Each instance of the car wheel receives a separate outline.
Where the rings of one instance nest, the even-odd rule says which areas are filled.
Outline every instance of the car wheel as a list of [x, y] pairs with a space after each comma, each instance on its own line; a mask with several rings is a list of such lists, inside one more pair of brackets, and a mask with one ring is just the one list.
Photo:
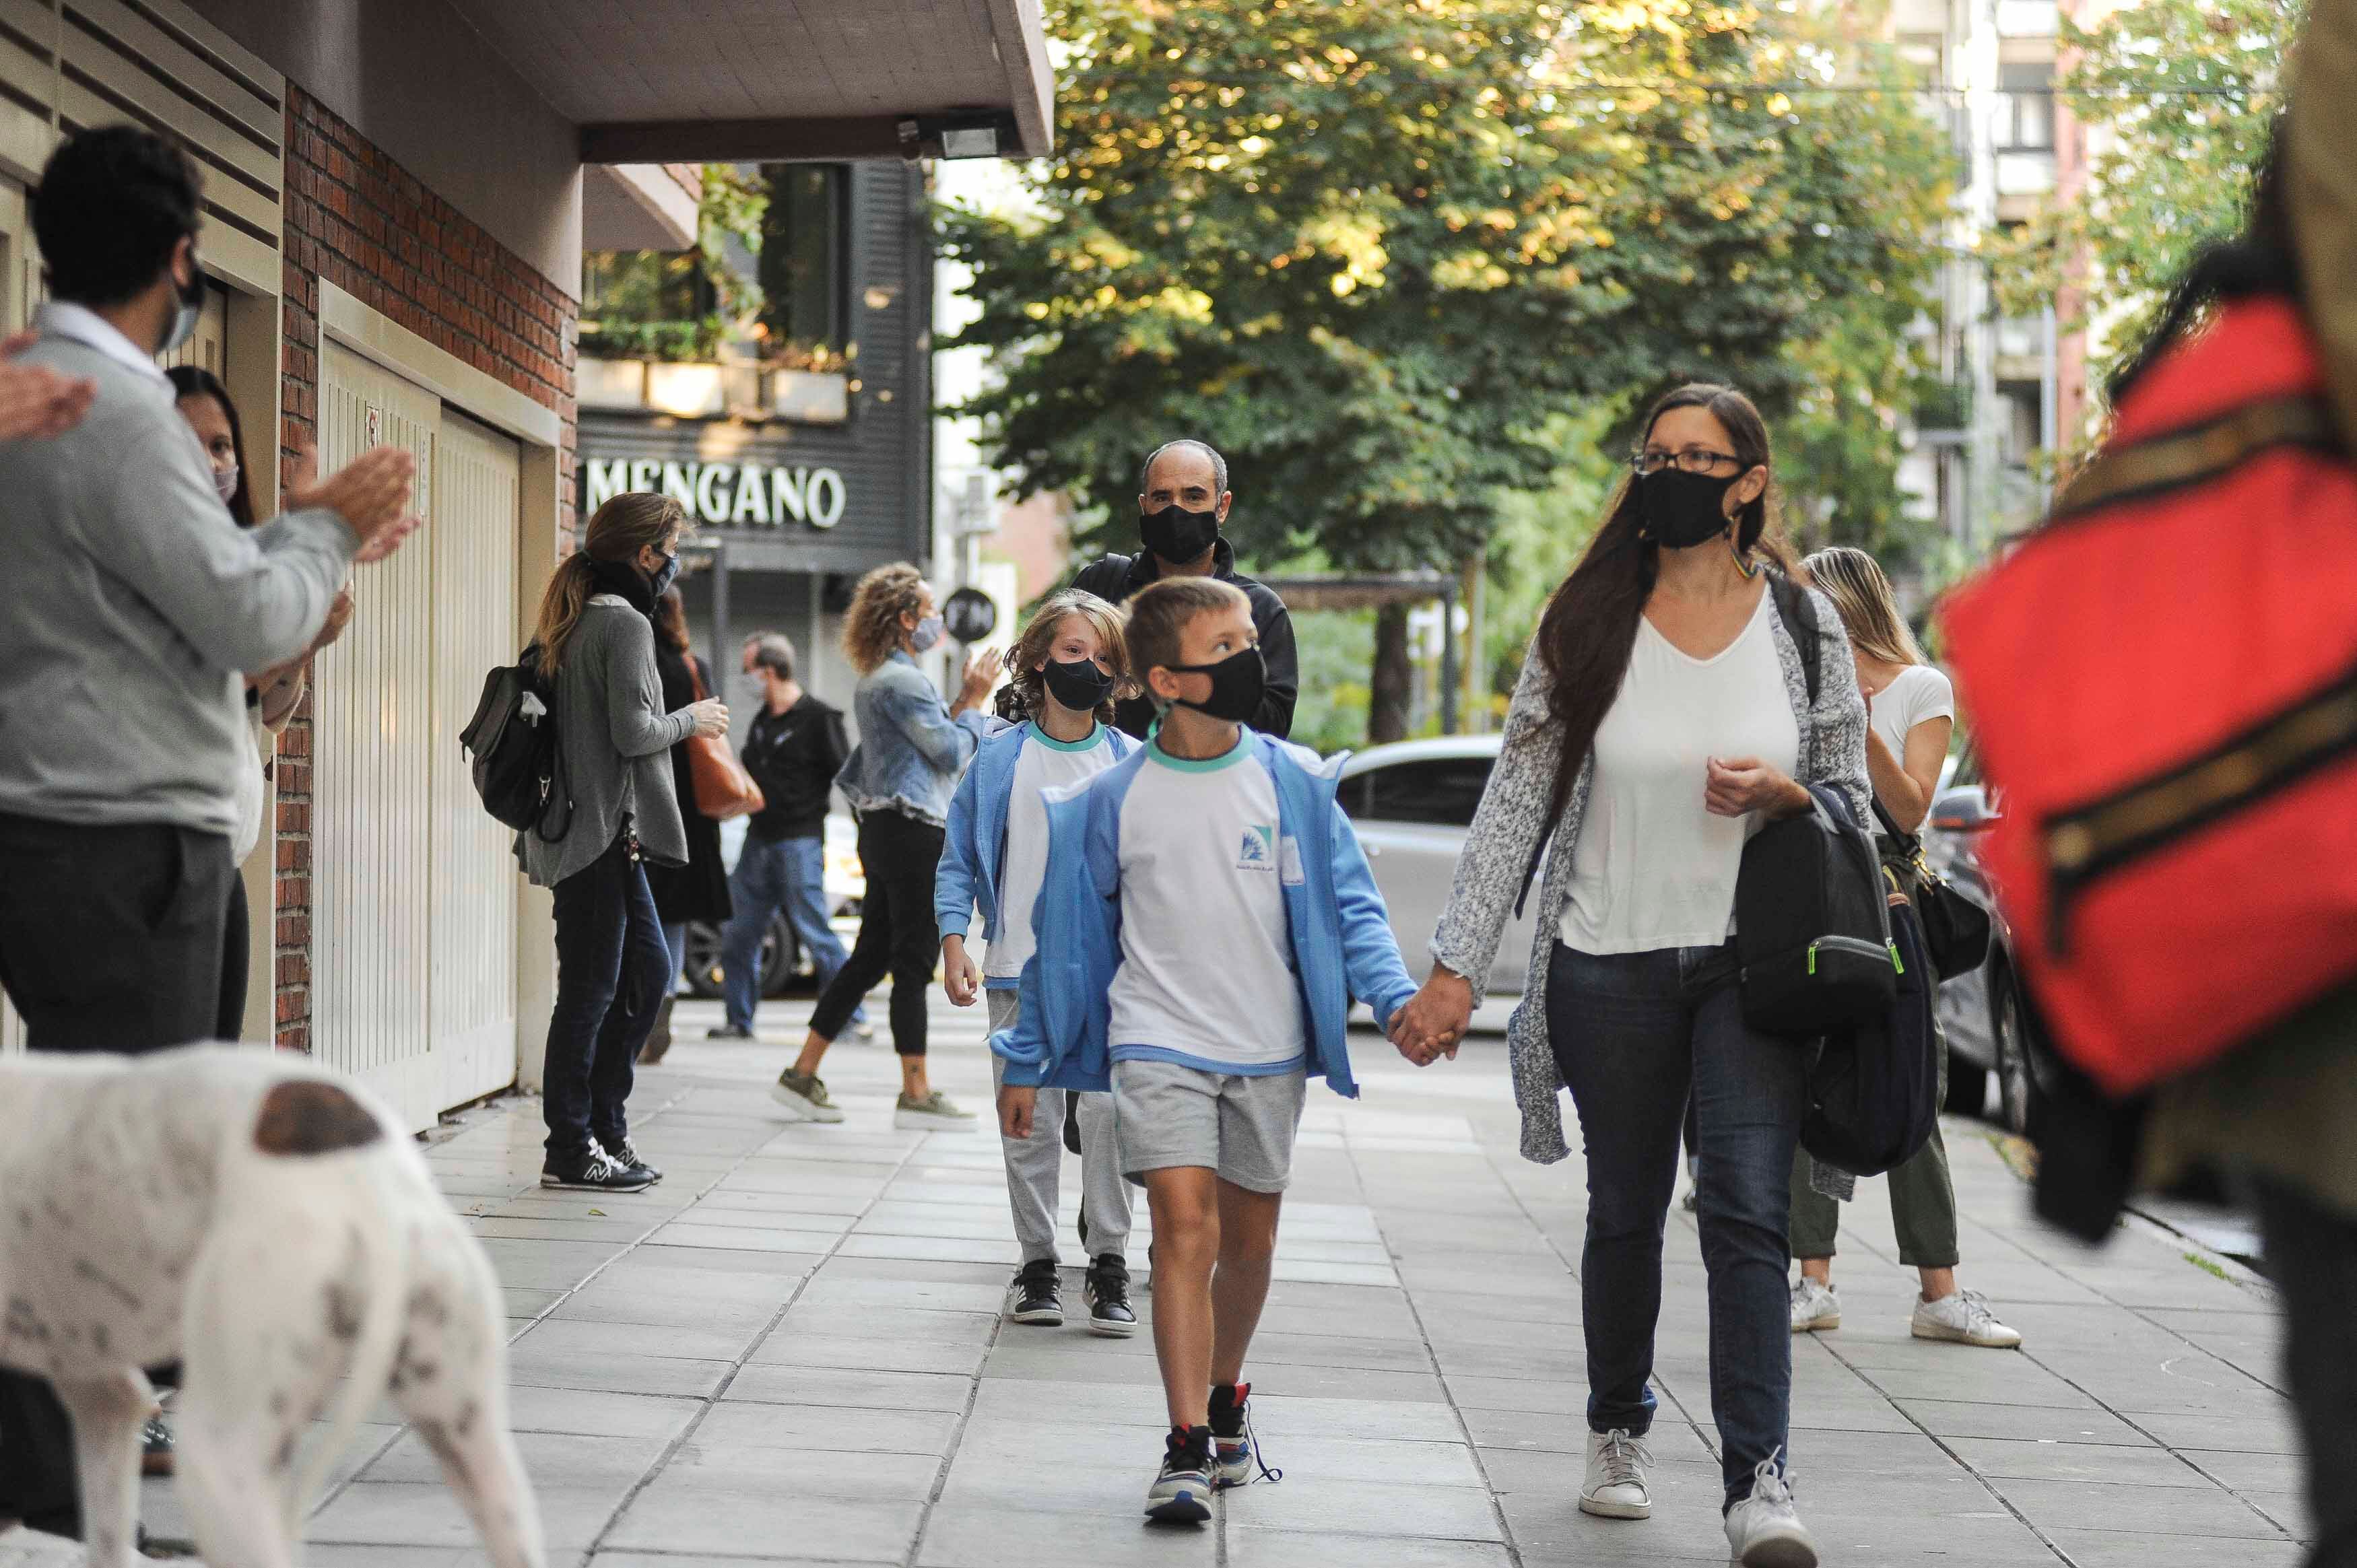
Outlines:
[[2029, 1042], [2024, 1029], [2017, 991], [2008, 974], [1999, 972], [1992, 975], [1991, 1031], [1998, 1061], [1999, 1122], [2008, 1131], [2018, 1135], [2028, 1132], [2031, 1101], [2036, 1092]]
[[708, 1000], [719, 999], [723, 994], [721, 961], [721, 928], [715, 924], [701, 921], [689, 923], [686, 933], [684, 972], [690, 993], [697, 998]]
[[1989, 1069], [1965, 1058], [1951, 1047], [1948, 1053], [1946, 1094], [1942, 1108], [1943, 1112], [1975, 1116], [1983, 1115], [1986, 1105], [1991, 1074]]
[[790, 988], [796, 970], [800, 946], [789, 921], [781, 915], [774, 917], [764, 937], [760, 957], [760, 995], [767, 1000], [783, 996]]

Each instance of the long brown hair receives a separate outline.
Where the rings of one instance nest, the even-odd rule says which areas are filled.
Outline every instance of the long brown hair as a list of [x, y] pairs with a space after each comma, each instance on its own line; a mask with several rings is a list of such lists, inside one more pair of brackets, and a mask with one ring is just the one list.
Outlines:
[[[1658, 546], [1642, 537], [1638, 491], [1631, 479], [1624, 479], [1609, 505], [1606, 521], [1575, 568], [1551, 597], [1534, 640], [1549, 682], [1549, 714], [1561, 729], [1561, 748], [1548, 821], [1559, 816], [1598, 727], [1620, 692], [1644, 607], [1658, 578]], [[1731, 386], [1694, 382], [1663, 396], [1645, 414], [1640, 446], [1665, 413], [1686, 406], [1706, 409], [1724, 426], [1742, 473], [1770, 465], [1770, 444], [1764, 422], [1751, 400]], [[1791, 575], [1791, 558], [1773, 531], [1772, 485], [1737, 512], [1735, 547], [1742, 557], [1763, 556], [1771, 568]]]
[[598, 564], [632, 563], [643, 547], [671, 544], [687, 528], [687, 516], [678, 501], [657, 492], [633, 491], [617, 495], [601, 506], [583, 528], [579, 549], [559, 563], [545, 589], [533, 639], [539, 650], [538, 668], [544, 678], [554, 678], [587, 602], [594, 596]]
[[1044, 711], [1046, 701], [1044, 672], [1034, 667], [1049, 657], [1064, 618], [1077, 614], [1096, 632], [1101, 656], [1115, 678], [1112, 696], [1095, 711], [1099, 721], [1110, 724], [1114, 718], [1113, 702], [1137, 694], [1139, 689], [1130, 666], [1122, 611], [1098, 596], [1080, 589], [1066, 589], [1045, 600], [1024, 628], [1006, 662], [1024, 713], [1036, 721]]

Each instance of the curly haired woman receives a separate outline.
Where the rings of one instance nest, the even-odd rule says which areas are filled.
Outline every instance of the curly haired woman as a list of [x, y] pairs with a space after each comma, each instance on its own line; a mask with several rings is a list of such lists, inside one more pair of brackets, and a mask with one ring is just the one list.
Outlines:
[[913, 565], [895, 564], [874, 569], [859, 580], [846, 616], [842, 645], [861, 679], [854, 695], [854, 714], [860, 738], [836, 782], [858, 818], [858, 849], [866, 884], [857, 942], [820, 998], [801, 1055], [772, 1087], [772, 1097], [800, 1119], [833, 1122], [844, 1120], [816, 1072], [824, 1054], [865, 995], [888, 972], [891, 977], [890, 1024], [904, 1080], [894, 1124], [917, 1129], [963, 1126], [974, 1119], [931, 1086], [927, 1072], [927, 993], [939, 950], [932, 896], [952, 793], [984, 733], [984, 705], [998, 680], [1000, 658], [986, 650], [969, 660], [956, 703], [946, 705], [915, 659], [937, 645], [944, 632], [932, 588]]

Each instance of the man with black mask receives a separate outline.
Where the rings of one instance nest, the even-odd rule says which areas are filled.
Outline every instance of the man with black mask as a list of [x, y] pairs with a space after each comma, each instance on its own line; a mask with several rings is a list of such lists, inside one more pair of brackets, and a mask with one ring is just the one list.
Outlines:
[[[1260, 703], [1246, 722], [1254, 728], [1283, 739], [1289, 735], [1298, 690], [1297, 655], [1288, 611], [1276, 592], [1234, 570], [1234, 549], [1220, 533], [1232, 504], [1225, 458], [1204, 441], [1183, 438], [1165, 444], [1148, 456], [1141, 475], [1139, 501], [1141, 552], [1134, 556], [1109, 553], [1082, 570], [1073, 585], [1113, 603], [1123, 603], [1145, 586], [1165, 576], [1207, 575], [1232, 585], [1246, 594], [1266, 667], [1266, 683]], [[1116, 725], [1135, 736], [1144, 738], [1156, 717], [1151, 699], [1142, 696], [1116, 703]]]
[[[50, 287], [20, 364], [45, 371], [33, 390], [50, 404], [80, 386], [87, 414], [70, 403], [30, 428], [48, 440], [0, 442], [0, 983], [24, 1018], [29, 1049], [142, 1053], [208, 1038], [215, 1029], [240, 778], [252, 765], [242, 674], [285, 661], [311, 644], [352, 564], [382, 557], [414, 529], [411, 456], [382, 448], [290, 499], [286, 513], [261, 529], [241, 529], [220, 497], [209, 460], [155, 357], [188, 340], [207, 287], [197, 254], [201, 200], [196, 168], [178, 147], [146, 129], [114, 125], [67, 138], [46, 165], [30, 214]], [[40, 1380], [0, 1373], [0, 1515], [63, 1535], [80, 1532], [72, 1446], [63, 1411]]]

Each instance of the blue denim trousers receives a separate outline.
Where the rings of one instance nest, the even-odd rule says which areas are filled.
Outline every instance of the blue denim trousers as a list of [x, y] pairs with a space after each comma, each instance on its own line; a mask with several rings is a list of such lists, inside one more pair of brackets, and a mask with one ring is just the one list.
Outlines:
[[1547, 1004], [1552, 1050], [1577, 1107], [1586, 1151], [1588, 1199], [1581, 1275], [1591, 1431], [1649, 1431], [1656, 1402], [1650, 1386], [1662, 1290], [1663, 1241], [1689, 1097], [1695, 1112], [1701, 1245], [1708, 1283], [1710, 1380], [1728, 1506], [1749, 1494], [1757, 1465], [1780, 1456], [1788, 1438], [1791, 1379], [1787, 1240], [1789, 1176], [1806, 1103], [1803, 1054], [1796, 1046], [1753, 1031], [1742, 1019], [1733, 947], [1672, 949], [1610, 956], [1582, 954], [1557, 942], [1551, 952]]
[[[729, 1026], [750, 1031], [759, 1000], [759, 957], [761, 940], [774, 916], [782, 909], [798, 938], [813, 958], [821, 992], [847, 960], [846, 949], [830, 926], [823, 881], [823, 840], [816, 837], [795, 837], [764, 843], [748, 835], [730, 881], [733, 914], [724, 929], [722, 943], [726, 1015]], [[864, 1021], [864, 1006], [853, 1015]]]
[[642, 865], [630, 855], [626, 832], [601, 857], [553, 889], [559, 972], [544, 1066], [544, 1113], [548, 1131], [545, 1145], [550, 1163], [570, 1165], [585, 1155], [593, 1136], [610, 1151], [628, 1136], [626, 1103], [634, 1083], [634, 1063], [665, 993], [669, 952]]

